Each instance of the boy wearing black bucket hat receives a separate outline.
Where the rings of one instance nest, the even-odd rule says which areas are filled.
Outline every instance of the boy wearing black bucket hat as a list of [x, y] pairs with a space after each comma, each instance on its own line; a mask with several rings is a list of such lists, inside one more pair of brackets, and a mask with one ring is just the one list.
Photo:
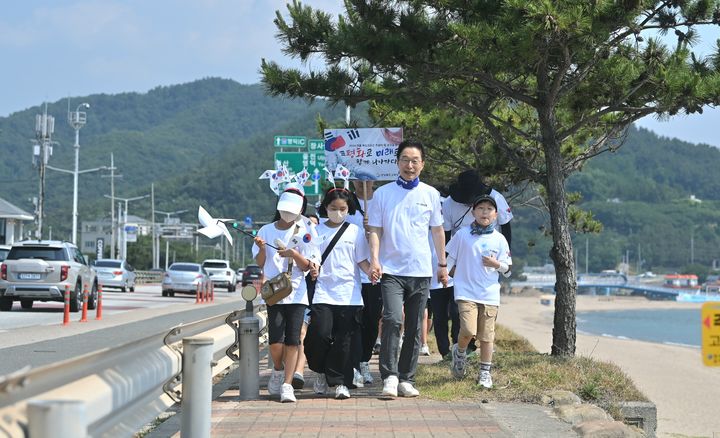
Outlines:
[[508, 243], [504, 236], [494, 228], [497, 217], [497, 205], [495, 199], [489, 195], [480, 195], [471, 205], [472, 224], [459, 229], [447, 245], [447, 263], [454, 281], [454, 292], [460, 315], [460, 331], [457, 344], [453, 345], [451, 370], [454, 377], [461, 378], [465, 376], [466, 360], [466, 350], [473, 337], [480, 341], [480, 367], [478, 384], [486, 388], [492, 388], [491, 368], [496, 318], [498, 312], [500, 293], [499, 274], [509, 275], [512, 262]]

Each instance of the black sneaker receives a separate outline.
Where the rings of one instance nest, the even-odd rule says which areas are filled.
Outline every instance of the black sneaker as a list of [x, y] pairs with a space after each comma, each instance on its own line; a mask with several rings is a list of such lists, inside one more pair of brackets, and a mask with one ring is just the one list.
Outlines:
[[295, 389], [303, 389], [305, 383], [303, 375], [297, 372], [295, 372], [293, 376], [292, 383], [292, 387]]

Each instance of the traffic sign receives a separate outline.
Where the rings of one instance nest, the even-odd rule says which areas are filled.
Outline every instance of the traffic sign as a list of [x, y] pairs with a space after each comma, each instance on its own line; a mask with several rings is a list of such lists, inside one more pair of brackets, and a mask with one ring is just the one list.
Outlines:
[[308, 142], [308, 150], [311, 152], [319, 151], [324, 151], [325, 145], [325, 143], [323, 139], [310, 139]]
[[307, 138], [303, 136], [274, 136], [274, 146], [278, 148], [305, 148], [307, 145]]
[[[286, 166], [289, 172], [295, 174], [301, 172], [304, 168], [312, 175], [322, 175], [325, 164], [325, 156], [324, 151], [318, 151], [314, 152], [275, 152], [275, 161], [279, 161]], [[305, 185], [305, 195], [317, 195], [321, 193], [320, 178], [311, 178]]]
[[253, 222], [252, 217], [250, 216], [246, 216], [244, 220], [245, 229], [246, 228], [252, 228]]
[[720, 366], [720, 302], [707, 302], [703, 304], [701, 312], [702, 338], [702, 349], [703, 363], [707, 366]]

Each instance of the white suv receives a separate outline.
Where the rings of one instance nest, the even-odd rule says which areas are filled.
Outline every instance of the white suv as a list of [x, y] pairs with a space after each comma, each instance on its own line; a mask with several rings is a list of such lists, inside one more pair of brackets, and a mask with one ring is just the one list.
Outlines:
[[35, 301], [53, 301], [64, 302], [64, 294], [67, 286], [70, 290], [70, 311], [77, 312], [82, 308], [84, 287], [88, 289], [88, 309], [95, 309], [97, 297], [97, 280], [95, 272], [75, 245], [68, 242], [41, 240], [29, 240], [15, 243], [10, 250], [6, 258], [0, 265], [0, 311], [11, 311], [14, 301], [20, 301], [22, 309], [30, 309]]
[[230, 266], [229, 260], [209, 259], [202, 262], [202, 266], [208, 274], [210, 279], [214, 285], [227, 288], [228, 292], [234, 292], [236, 288], [236, 273]]

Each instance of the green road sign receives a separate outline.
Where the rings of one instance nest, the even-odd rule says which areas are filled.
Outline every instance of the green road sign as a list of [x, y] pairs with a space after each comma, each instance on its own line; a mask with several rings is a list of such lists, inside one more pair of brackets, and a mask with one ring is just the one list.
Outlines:
[[319, 151], [315, 152], [275, 152], [275, 161], [279, 161], [286, 166], [289, 172], [293, 174], [299, 173], [305, 168], [311, 176], [305, 184], [305, 191], [306, 195], [318, 195], [321, 191], [321, 182], [324, 178], [325, 156], [324, 151]]
[[310, 139], [308, 142], [308, 151], [313, 152], [318, 151], [316, 152], [324, 151], [325, 142], [321, 139]]
[[278, 148], [305, 148], [307, 145], [307, 138], [303, 136], [274, 136], [274, 146]]

